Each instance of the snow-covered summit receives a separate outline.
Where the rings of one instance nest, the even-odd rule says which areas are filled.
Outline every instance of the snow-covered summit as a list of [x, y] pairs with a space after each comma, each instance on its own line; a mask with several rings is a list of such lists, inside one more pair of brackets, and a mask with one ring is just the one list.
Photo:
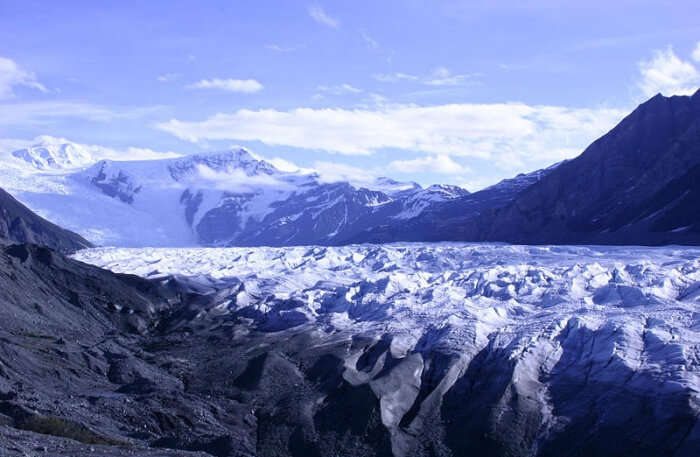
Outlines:
[[436, 194], [440, 194], [446, 197], [453, 198], [465, 196], [470, 194], [469, 191], [459, 186], [443, 184], [435, 184], [426, 188], [425, 190], [431, 193]]
[[274, 173], [279, 173], [276, 167], [270, 163], [261, 159], [257, 158], [245, 148], [235, 149], [206, 153], [199, 153], [171, 160], [168, 166], [171, 176], [177, 181], [187, 176], [191, 176], [203, 167], [205, 167], [217, 172], [231, 172], [235, 170], [243, 171], [246, 175], [250, 176], [264, 174], [270, 175]]
[[12, 156], [16, 158], [24, 161], [39, 170], [55, 169], [70, 169], [84, 167], [92, 164], [97, 160], [85, 146], [71, 142], [65, 139], [46, 136], [37, 137], [38, 142], [25, 148], [12, 152]]
[[241, 148], [182, 156], [133, 160], [120, 159], [124, 154], [96, 146], [83, 145], [52, 137], [40, 137], [34, 146], [17, 151], [3, 161], [9, 167], [0, 167], [0, 178], [4, 186], [31, 208], [56, 223], [79, 233], [95, 243], [125, 246], [265, 245], [287, 245], [317, 243], [340, 244], [396, 217], [414, 217], [433, 204], [459, 198], [467, 193], [457, 187], [437, 186], [425, 189], [415, 182], [403, 182], [384, 177], [368, 182], [330, 181], [312, 170], [279, 168], [274, 163]]

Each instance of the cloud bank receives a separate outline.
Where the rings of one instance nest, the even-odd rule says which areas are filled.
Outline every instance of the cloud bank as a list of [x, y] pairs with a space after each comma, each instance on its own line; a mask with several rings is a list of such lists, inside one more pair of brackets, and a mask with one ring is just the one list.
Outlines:
[[311, 149], [349, 155], [369, 155], [384, 149], [410, 150], [438, 156], [457, 156], [490, 159], [509, 167], [518, 166], [525, 160], [540, 159], [554, 161], [573, 156], [581, 151], [591, 142], [611, 128], [626, 114], [626, 110], [602, 108], [596, 109], [538, 105], [534, 106], [521, 103], [499, 103], [495, 104], [454, 104], [431, 106], [404, 105], [386, 106], [375, 109], [301, 108], [285, 111], [270, 109], [252, 110], [242, 109], [232, 113], [219, 113], [200, 121], [189, 122], [176, 119], [156, 124], [157, 128], [187, 141], [218, 140], [257, 141], [270, 145]]
[[258, 92], [263, 89], [263, 85], [255, 79], [247, 79], [243, 80], [239, 79], [223, 79], [215, 78], [210, 80], [205, 79], [189, 85], [186, 87], [194, 89], [217, 89], [230, 92], [251, 93]]
[[[656, 51], [651, 59], [639, 63], [641, 78], [639, 86], [644, 96], [649, 97], [661, 92], [664, 96], [678, 95], [692, 95], [700, 85], [700, 71], [692, 62], [683, 60], [677, 56], [670, 45], [666, 49]], [[692, 54], [692, 57], [696, 62], [700, 62], [700, 42]]]

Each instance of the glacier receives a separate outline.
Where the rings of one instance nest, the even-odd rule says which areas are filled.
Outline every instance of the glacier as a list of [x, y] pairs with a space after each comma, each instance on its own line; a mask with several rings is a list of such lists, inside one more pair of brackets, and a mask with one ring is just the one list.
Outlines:
[[[523, 246], [495, 244], [407, 243], [378, 245], [225, 248], [96, 248], [76, 252], [75, 259], [120, 273], [128, 273], [163, 281], [174, 277], [212, 299], [191, 309], [184, 329], [210, 329], [233, 324], [231, 344], [247, 356], [274, 345], [288, 359], [294, 339], [304, 335], [303, 353], [323, 353], [337, 360], [342, 392], [377, 398], [381, 427], [394, 455], [435, 455], [427, 450], [446, 446], [454, 456], [477, 451], [502, 455], [560, 455], [572, 445], [591, 455], [617, 455], [632, 450], [690, 456], [700, 443], [700, 295], [700, 249], [680, 247]], [[304, 406], [322, 415], [341, 404], [338, 392], [323, 395]]]
[[128, 247], [158, 246], [175, 247], [191, 246], [345, 244], [354, 237], [365, 236], [377, 226], [396, 220], [411, 220], [434, 206], [469, 195], [468, 191], [457, 186], [435, 185], [425, 188], [413, 182], [399, 182], [382, 176], [370, 182], [356, 183], [328, 179], [310, 170], [285, 171], [245, 149], [237, 149], [147, 160], [109, 160], [104, 158], [104, 150], [49, 137], [40, 137], [40, 143], [9, 153], [0, 151], [0, 185], [41, 216], [78, 233], [95, 244]]

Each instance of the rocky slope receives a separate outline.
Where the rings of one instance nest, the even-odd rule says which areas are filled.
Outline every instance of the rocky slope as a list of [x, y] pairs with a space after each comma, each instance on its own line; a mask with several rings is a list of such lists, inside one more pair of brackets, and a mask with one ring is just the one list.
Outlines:
[[361, 243], [365, 242], [380, 243], [403, 241], [477, 241], [482, 239], [489, 228], [493, 211], [508, 205], [519, 193], [531, 186], [558, 167], [562, 163], [557, 163], [548, 168], [506, 179], [483, 190], [469, 194], [464, 194], [452, 199], [432, 202], [424, 207], [423, 211], [405, 218], [387, 218], [370, 227], [343, 240], [347, 243]]
[[563, 164], [520, 194], [494, 216], [480, 239], [530, 243], [681, 244], [700, 244], [700, 94], [699, 90], [692, 96], [665, 97], [658, 95], [641, 105], [617, 126], [590, 146], [578, 157]]
[[73, 252], [77, 250], [93, 246], [88, 241], [76, 234], [61, 228], [38, 216], [2, 189], [0, 189], [0, 240], [23, 243], [34, 243], [48, 246], [62, 252]]
[[[157, 286], [136, 277], [117, 275], [68, 259], [48, 248], [23, 244], [6, 247], [0, 253], [0, 356], [0, 455], [19, 456], [40, 454], [62, 456], [98, 455], [110, 456], [133, 455], [158, 456], [187, 454], [150, 448], [145, 437], [169, 406], [164, 402], [154, 406], [159, 395], [173, 395], [182, 390], [182, 382], [158, 365], [166, 360], [153, 361], [142, 348], [142, 338], [154, 323], [154, 319], [168, 304], [167, 294], [156, 290]], [[208, 424], [200, 423], [193, 414], [192, 435], [212, 432]], [[203, 407], [201, 402], [182, 400], [182, 407]], [[121, 392], [134, 392], [139, 389], [147, 395], [139, 397]]]

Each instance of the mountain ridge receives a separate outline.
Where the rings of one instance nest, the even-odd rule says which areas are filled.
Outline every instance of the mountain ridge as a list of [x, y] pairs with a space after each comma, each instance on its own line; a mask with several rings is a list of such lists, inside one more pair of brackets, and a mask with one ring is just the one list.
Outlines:
[[[545, 176], [535, 185], [526, 189], [494, 216], [484, 240], [497, 240], [521, 243], [569, 243], [700, 244], [700, 219], [696, 210], [700, 203], [696, 182], [700, 181], [697, 167], [700, 162], [700, 89], [691, 96], [664, 97], [659, 94], [641, 105], [604, 136], [595, 141], [581, 154]], [[666, 211], [687, 212], [686, 227], [675, 223], [665, 216]], [[684, 185], [683, 189], [663, 189], [676, 179], [675, 186]], [[657, 207], [664, 200], [674, 196], [681, 201], [664, 201], [668, 207]]]
[[0, 239], [7, 242], [34, 243], [44, 245], [65, 253], [71, 253], [77, 250], [94, 246], [92, 244], [77, 234], [61, 228], [35, 214], [0, 187]]
[[100, 244], [124, 246], [174, 246], [339, 245], [351, 243], [413, 241], [489, 241], [542, 244], [700, 244], [700, 193], [695, 182], [700, 180], [696, 166], [700, 163], [700, 90], [691, 96], [664, 97], [660, 94], [643, 103], [606, 134], [592, 143], [578, 157], [511, 178], [472, 194], [456, 186], [435, 185], [424, 188], [415, 183], [382, 178], [360, 186], [345, 181], [327, 182], [316, 173], [282, 171], [244, 149], [145, 161], [102, 160], [90, 166], [53, 172], [31, 160], [26, 163], [42, 171], [14, 179], [18, 197], [30, 207]]
[[[402, 183], [385, 177], [361, 186], [342, 181], [329, 183], [316, 173], [283, 171], [243, 149], [155, 160], [135, 161], [101, 160], [90, 166], [54, 175], [43, 172], [35, 177], [42, 183], [55, 181], [61, 193], [33, 192], [26, 183], [17, 195], [31, 206], [54, 215], [61, 224], [95, 239], [99, 244], [181, 246], [203, 245], [308, 244], [340, 244], [341, 240], [390, 218], [404, 219], [413, 217], [436, 202], [459, 198], [469, 192], [455, 186], [432, 186], [425, 189], [415, 183]], [[81, 209], [93, 208], [91, 214]]]

